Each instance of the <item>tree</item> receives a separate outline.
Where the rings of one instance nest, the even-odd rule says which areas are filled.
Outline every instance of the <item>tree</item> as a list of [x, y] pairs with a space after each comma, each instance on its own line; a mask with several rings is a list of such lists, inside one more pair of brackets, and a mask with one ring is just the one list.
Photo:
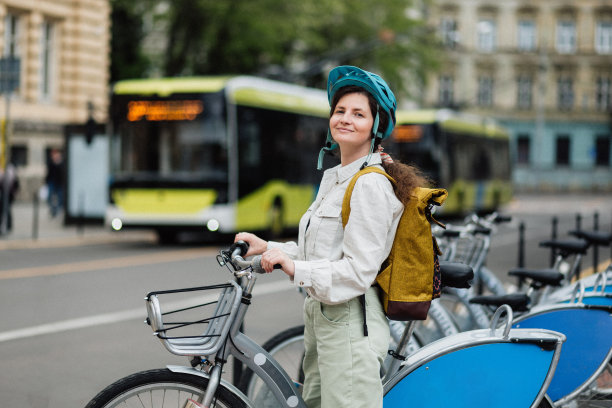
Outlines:
[[[277, 0], [174, 0], [167, 2], [168, 10], [161, 18], [167, 30], [162, 73], [166, 75], [254, 74], [274, 77], [311, 86], [323, 87], [327, 72], [331, 66], [342, 64], [358, 65], [380, 73], [399, 95], [409, 93], [409, 89], [423, 83], [429, 70], [436, 67], [436, 43], [433, 35], [421, 20], [410, 16], [416, 0], [358, 0], [347, 1], [331, 0], [301, 0], [297, 1]], [[163, 0], [114, 0], [115, 4], [150, 2], [159, 2]]]
[[136, 1], [128, 0], [111, 0], [111, 5], [112, 9], [111, 14], [111, 57], [110, 78], [111, 82], [128, 78], [138, 78], [146, 76], [150, 63], [142, 51], [142, 41], [145, 35], [143, 28], [142, 11], [149, 4], [155, 0], [140, 0]]

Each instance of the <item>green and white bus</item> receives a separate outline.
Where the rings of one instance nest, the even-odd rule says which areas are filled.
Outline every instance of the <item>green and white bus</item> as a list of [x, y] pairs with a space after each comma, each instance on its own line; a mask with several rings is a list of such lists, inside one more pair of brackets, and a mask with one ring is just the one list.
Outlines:
[[138, 228], [154, 229], [163, 241], [173, 240], [179, 232], [188, 230], [221, 233], [233, 233], [242, 230], [264, 232], [274, 235], [296, 229], [300, 218], [314, 199], [321, 174], [316, 171], [317, 154], [325, 139], [328, 123], [329, 105], [324, 91], [248, 76], [230, 77], [194, 77], [130, 80], [120, 81], [114, 85], [111, 106], [110, 142], [111, 170], [108, 208], [104, 219], [113, 229]]
[[453, 111], [440, 109], [441, 110], [414, 110], [397, 112], [397, 125], [392, 136], [392, 143], [386, 145], [385, 149], [404, 162], [413, 164], [422, 169], [437, 187], [446, 188], [449, 192], [448, 198], [443, 206], [438, 210], [441, 215], [464, 215], [469, 212], [491, 212], [512, 198], [511, 170], [508, 132], [490, 119], [462, 114]]

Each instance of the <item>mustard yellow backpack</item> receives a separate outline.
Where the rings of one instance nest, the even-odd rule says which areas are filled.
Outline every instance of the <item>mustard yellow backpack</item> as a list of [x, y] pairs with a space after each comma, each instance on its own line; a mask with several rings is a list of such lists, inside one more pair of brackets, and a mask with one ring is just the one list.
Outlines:
[[[408, 203], [403, 203], [405, 208], [398, 225], [394, 241], [389, 255], [382, 265], [376, 280], [381, 289], [383, 306], [388, 319], [401, 320], [425, 320], [432, 300], [440, 296], [441, 282], [438, 258], [441, 253], [431, 231], [431, 221], [443, 226], [431, 216], [431, 206], [443, 204], [448, 194], [445, 189], [433, 189], [416, 187], [413, 198]], [[342, 205], [342, 222], [345, 227], [350, 215], [350, 199], [355, 183], [361, 175], [373, 172], [385, 175], [395, 185], [395, 180], [381, 169], [374, 167], [366, 167], [353, 176], [345, 193]]]

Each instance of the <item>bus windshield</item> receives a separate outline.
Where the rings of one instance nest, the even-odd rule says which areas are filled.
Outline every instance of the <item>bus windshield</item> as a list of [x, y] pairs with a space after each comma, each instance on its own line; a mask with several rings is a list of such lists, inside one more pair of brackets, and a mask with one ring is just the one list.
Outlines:
[[222, 92], [210, 94], [185, 95], [174, 95], [170, 98], [165, 99], [123, 95], [115, 95], [115, 101], [113, 146], [114, 154], [113, 173], [115, 180], [126, 180], [147, 182], [196, 181], [200, 184], [212, 184], [227, 182], [228, 173], [227, 148], [227, 134], [225, 122], [225, 110]]
[[411, 125], [398, 125], [392, 137], [393, 142], [390, 147], [390, 153], [395, 156], [403, 162], [417, 167], [432, 181], [437, 185], [441, 182], [440, 177], [440, 167], [438, 158], [441, 156], [441, 147], [434, 134], [434, 125], [409, 124]]

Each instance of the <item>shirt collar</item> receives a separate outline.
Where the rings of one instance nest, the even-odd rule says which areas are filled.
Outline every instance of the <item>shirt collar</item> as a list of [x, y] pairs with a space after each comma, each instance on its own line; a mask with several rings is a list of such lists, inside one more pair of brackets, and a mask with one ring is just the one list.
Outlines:
[[[367, 155], [360, 158], [345, 166], [337, 165], [336, 170], [337, 182], [342, 183], [356, 174], [360, 169], [363, 164], [367, 158]], [[377, 165], [381, 165], [382, 161], [380, 155], [381, 154], [377, 152], [373, 153], [368, 161], [368, 166]]]

